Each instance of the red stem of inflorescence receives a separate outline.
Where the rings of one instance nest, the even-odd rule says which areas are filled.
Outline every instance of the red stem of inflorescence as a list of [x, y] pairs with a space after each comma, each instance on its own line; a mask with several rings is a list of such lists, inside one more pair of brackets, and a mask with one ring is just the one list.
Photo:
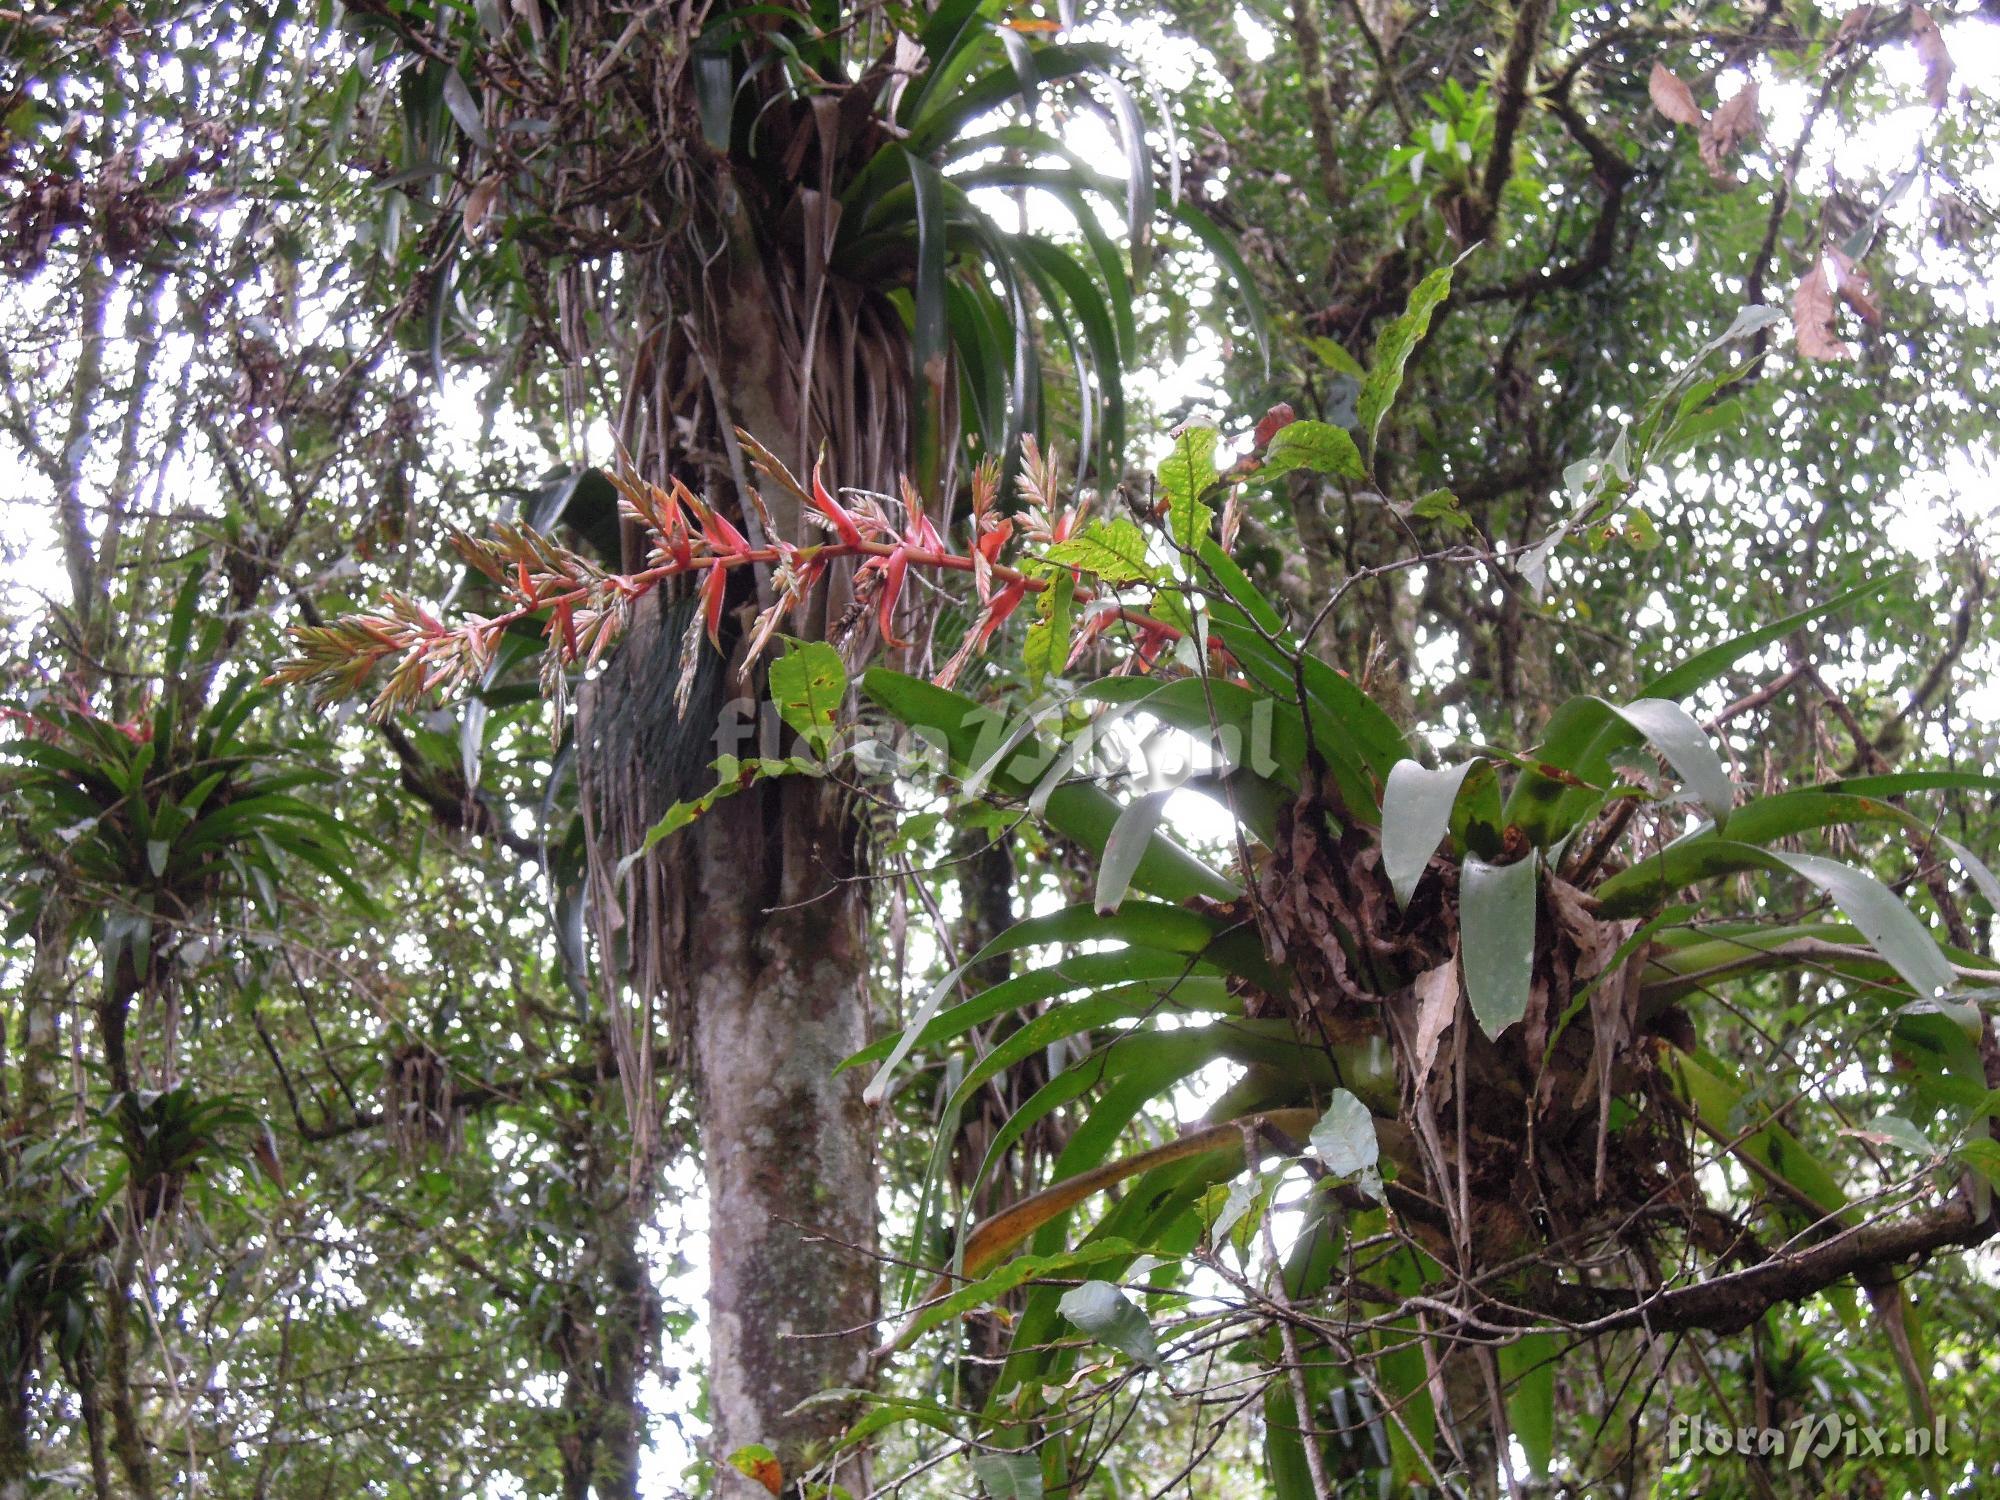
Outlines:
[[[861, 540], [794, 549], [758, 548], [674, 560], [631, 574], [610, 574], [608, 580], [628, 601], [643, 598], [664, 581], [706, 569], [760, 564], [775, 565], [788, 559], [799, 565], [858, 557], [891, 558], [900, 553], [908, 564], [964, 572], [975, 571], [972, 557], [897, 543]], [[502, 628], [529, 619], [544, 609], [555, 609], [559, 620], [566, 608], [589, 601], [590, 589], [580, 588], [539, 596], [525, 576], [515, 590], [525, 599], [518, 608], [483, 620], [485, 629]], [[1143, 629], [1177, 639], [1183, 634], [1180, 628], [1140, 610], [1114, 604], [1106, 614]], [[1050, 582], [1004, 565], [991, 564], [992, 578], [1036, 594], [1046, 591]], [[408, 649], [376, 628], [369, 632], [380, 644], [379, 658]], [[422, 619], [432, 635], [440, 637], [455, 633], [425, 611]], [[1073, 598], [1078, 605], [1095, 602], [1095, 593], [1079, 585]]]

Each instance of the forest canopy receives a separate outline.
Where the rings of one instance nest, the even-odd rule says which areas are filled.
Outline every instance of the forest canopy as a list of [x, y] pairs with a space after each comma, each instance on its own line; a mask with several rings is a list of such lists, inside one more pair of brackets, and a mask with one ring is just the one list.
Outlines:
[[1993, 1487], [2000, 1096], [2000, 649], [1994, 645], [1997, 35], [1990, 5], [1407, 3], [702, 5], [679, 0], [130, 0], [0, 12], [0, 451], [6, 465], [0, 617], [0, 1496], [380, 1496], [1981, 1495]]

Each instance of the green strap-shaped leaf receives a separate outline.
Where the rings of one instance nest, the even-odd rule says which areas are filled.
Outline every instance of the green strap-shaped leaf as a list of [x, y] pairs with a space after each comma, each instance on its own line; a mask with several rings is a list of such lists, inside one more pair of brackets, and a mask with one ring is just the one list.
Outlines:
[[1718, 678], [1745, 655], [1780, 640], [1822, 616], [1876, 594], [1908, 577], [1907, 569], [1853, 588], [1825, 601], [1744, 634], [1729, 639], [1700, 652], [1649, 681], [1642, 690], [1644, 697], [1682, 698]]
[[917, 260], [913, 293], [912, 388], [916, 396], [915, 479], [920, 494], [934, 494], [942, 471], [943, 424], [948, 342], [945, 273], [949, 244], [942, 175], [935, 165], [913, 153], [906, 153], [906, 165], [915, 193], [916, 240]]
[[1744, 1114], [1745, 1091], [1721, 1060], [1705, 1052], [1692, 1056], [1670, 1048], [1664, 1051], [1668, 1073], [1679, 1083], [1681, 1093], [1703, 1124], [1721, 1141], [1737, 1141], [1739, 1148], [1795, 1188], [1828, 1215], [1842, 1215], [1847, 1198], [1830, 1172], [1784, 1127], [1774, 1123], [1746, 1132]]
[[[864, 690], [881, 706], [905, 724], [936, 737], [945, 746], [954, 766], [962, 769], [978, 746], [982, 733], [993, 732], [999, 716], [956, 693], [906, 675], [876, 667], [863, 677]], [[1181, 901], [1197, 894], [1226, 902], [1240, 893], [1237, 886], [1162, 834], [1156, 832], [1134, 874], [1132, 886], [1169, 901]], [[1097, 854], [1102, 851], [1122, 809], [1102, 787], [1080, 782], [1059, 787], [1047, 800], [1047, 821], [1053, 828]], [[1011, 762], [995, 772], [994, 787], [1006, 795], [1025, 796], [1032, 788], [1032, 779], [1013, 775]], [[1045, 747], [1030, 741], [1018, 751], [1015, 760], [1044, 766], [1050, 757]]]
[[1734, 788], [1709, 739], [1687, 712], [1667, 699], [1641, 699], [1621, 707], [1596, 697], [1580, 696], [1567, 700], [1550, 719], [1543, 740], [1506, 800], [1505, 820], [1521, 827], [1535, 845], [1547, 848], [1579, 824], [1600, 801], [1612, 771], [1612, 759], [1619, 750], [1644, 742], [1652, 743], [1719, 822], [1727, 818]]
[[1095, 907], [1099, 915], [1108, 915], [1116, 911], [1124, 899], [1140, 861], [1150, 844], [1171, 790], [1146, 793], [1125, 807], [1108, 837], [1100, 860], [1095, 893]]
[[1770, 858], [1822, 889], [1922, 999], [1953, 989], [1956, 973], [1932, 936], [1896, 895], [1866, 871], [1822, 856], [1770, 851]]
[[1905, 810], [1874, 796], [1819, 789], [1805, 789], [1752, 800], [1732, 813], [1727, 840], [1710, 823], [1692, 831], [1601, 883], [1595, 892], [1607, 916], [1618, 917], [1649, 911], [1685, 886], [1743, 870], [1764, 867], [1753, 851], [1781, 839], [1818, 828], [1876, 821], [1899, 822], [1921, 828], [1926, 825]]
[[1271, 343], [1267, 311], [1253, 275], [1237, 248], [1233, 238], [1185, 197], [1176, 208], [1176, 217], [1215, 258], [1237, 287], [1255, 340], [1265, 376], [1269, 378], [1271, 363]]
[[1135, 284], [1143, 286], [1150, 270], [1155, 199], [1151, 156], [1142, 115], [1132, 91], [1118, 78], [1105, 71], [1098, 80], [1109, 95], [1119, 130], [1127, 168], [1126, 211], [1128, 246]]
[[1623, 706], [1611, 705], [1613, 711], [1658, 750], [1709, 811], [1719, 829], [1726, 823], [1733, 800], [1733, 783], [1707, 734], [1688, 712], [1666, 698], [1641, 698]]
[[1500, 1347], [1498, 1352], [1501, 1375], [1506, 1390], [1505, 1405], [1513, 1437], [1519, 1441], [1536, 1478], [1547, 1477], [1554, 1445], [1554, 1403], [1555, 1371], [1561, 1352], [1554, 1334], [1530, 1334]]
[[1449, 829], [1453, 809], [1466, 776], [1483, 762], [1477, 758], [1457, 766], [1432, 771], [1411, 760], [1400, 761], [1391, 771], [1383, 794], [1381, 836], [1383, 866], [1399, 905], [1407, 905], [1430, 860]]
[[1468, 855], [1462, 863], [1460, 884], [1461, 960], [1468, 1001], [1484, 1033], [1494, 1038], [1525, 1015], [1531, 994], [1537, 903], [1537, 859], [1532, 855], [1511, 864], [1493, 865]]
[[1085, 994], [1120, 986], [1152, 995], [1156, 1002], [1183, 978], [1213, 974], [1212, 968], [1195, 963], [1183, 955], [1140, 948], [1078, 955], [1015, 976], [943, 1011], [925, 1024], [881, 1038], [841, 1062], [840, 1070], [875, 1063], [891, 1055], [909, 1031], [914, 1031], [914, 1045], [930, 1050], [993, 1018], [1058, 995]]
[[[1954, 988], [1958, 978], [1951, 961], [1921, 922], [1886, 885], [1864, 870], [1822, 856], [1775, 851], [1733, 841], [1718, 840], [1689, 846], [1707, 862], [1704, 874], [1760, 869], [1797, 875], [1811, 882], [1834, 902], [1864, 940], [1924, 1000]], [[1748, 932], [1764, 947], [1773, 947], [1788, 935], [1812, 935], [1783, 928], [1760, 937], [1752, 927]], [[1629, 911], [1627, 901], [1606, 902], [1606, 913]], [[1684, 951], [1673, 968], [1688, 973]]]

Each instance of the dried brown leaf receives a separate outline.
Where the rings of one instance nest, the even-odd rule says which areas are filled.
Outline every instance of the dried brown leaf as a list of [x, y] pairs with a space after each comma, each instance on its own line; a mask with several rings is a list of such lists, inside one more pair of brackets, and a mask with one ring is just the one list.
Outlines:
[[1828, 277], [1824, 258], [1818, 258], [1795, 292], [1792, 307], [1797, 344], [1800, 354], [1809, 359], [1826, 361], [1854, 358], [1855, 350], [1837, 336], [1835, 322], [1837, 302], [1835, 291]]
[[1924, 68], [1927, 98], [1934, 108], [1942, 109], [1947, 101], [1954, 64], [1947, 49], [1939, 26], [1924, 6], [1913, 3], [1910, 8], [1910, 28], [1917, 55]]
[[1419, 975], [1412, 986], [1419, 1003], [1415, 1044], [1415, 1069], [1420, 1090], [1428, 1078], [1436, 1059], [1441, 1036], [1456, 1015], [1459, 991], [1456, 957]]
[[1717, 182], [1733, 183], [1736, 179], [1728, 163], [1745, 141], [1757, 135], [1762, 127], [1758, 109], [1758, 85], [1752, 79], [1736, 94], [1722, 104], [1701, 128], [1699, 143], [1700, 156]]
[[1871, 279], [1867, 268], [1857, 263], [1843, 251], [1836, 249], [1830, 252], [1838, 273], [1837, 292], [1839, 299], [1851, 308], [1871, 327], [1879, 327], [1882, 320], [1881, 311], [1873, 296]]
[[1875, 5], [1863, 4], [1855, 7], [1845, 14], [1828, 49], [1830, 54], [1844, 48], [1868, 26], [1875, 14]]
[[1705, 125], [1705, 117], [1696, 103], [1688, 86], [1662, 64], [1654, 62], [1649, 79], [1649, 94], [1656, 109], [1670, 121], [1699, 129]]
[[486, 177], [473, 186], [467, 194], [463, 208], [464, 229], [468, 240], [478, 240], [497, 200], [502, 183], [500, 175], [494, 174]]

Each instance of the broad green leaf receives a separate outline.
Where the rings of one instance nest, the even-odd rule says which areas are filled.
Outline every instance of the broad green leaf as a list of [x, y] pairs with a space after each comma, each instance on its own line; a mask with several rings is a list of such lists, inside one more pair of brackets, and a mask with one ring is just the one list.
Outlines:
[[794, 642], [790, 650], [769, 665], [769, 689], [782, 718], [817, 752], [825, 755], [835, 733], [835, 719], [847, 690], [847, 674], [840, 653], [828, 643], [816, 642]]
[[1214, 428], [1188, 426], [1176, 435], [1173, 450], [1157, 471], [1158, 485], [1167, 500], [1171, 535], [1178, 547], [1196, 548], [1209, 533], [1212, 514], [1200, 498], [1219, 478], [1213, 459], [1219, 438]]
[[1015, 1453], [991, 1454], [982, 1453], [972, 1456], [969, 1462], [976, 1478], [994, 1500], [1043, 1500], [1044, 1484], [1040, 1458], [1036, 1454]]
[[794, 775], [824, 776], [823, 768], [799, 757], [741, 759], [725, 754], [713, 763], [718, 783], [701, 797], [674, 804], [650, 827], [638, 847], [620, 858], [613, 878], [620, 881], [651, 850], [707, 813], [716, 803], [766, 779]]
[[1268, 445], [1258, 477], [1269, 479], [1299, 469], [1349, 480], [1364, 478], [1365, 470], [1353, 439], [1346, 430], [1328, 423], [1303, 419], [1291, 422], [1276, 433]]
[[1461, 960], [1468, 1001], [1484, 1033], [1494, 1038], [1525, 1015], [1530, 998], [1536, 921], [1538, 861], [1532, 854], [1509, 865], [1492, 865], [1469, 855], [1462, 861], [1460, 886]]
[[1047, 677], [1060, 675], [1066, 667], [1071, 646], [1072, 628], [1072, 604], [1075, 580], [1070, 572], [1057, 573], [1048, 587], [1037, 596], [1037, 620], [1028, 630], [1023, 647], [1023, 662], [1031, 682], [1038, 685]]
[[1476, 525], [1461, 507], [1457, 497], [1449, 489], [1436, 489], [1426, 493], [1410, 504], [1410, 515], [1416, 519], [1438, 521], [1460, 530], [1476, 531]]
[[1887, 1112], [1877, 1116], [1865, 1126], [1846, 1132], [1880, 1144], [1891, 1145], [1925, 1158], [1937, 1155], [1937, 1149], [1922, 1130], [1906, 1117], [1892, 1112]]
[[1049, 548], [1044, 555], [1049, 562], [1082, 569], [1109, 583], [1127, 583], [1152, 578], [1153, 570], [1147, 559], [1146, 539], [1132, 520], [1122, 516], [1109, 521], [1094, 520], [1081, 533]]
[[1453, 269], [1446, 265], [1425, 276], [1412, 291], [1404, 313], [1387, 323], [1378, 337], [1372, 364], [1357, 400], [1357, 417], [1362, 446], [1371, 460], [1381, 422], [1396, 400], [1409, 358], [1428, 331], [1434, 311], [1450, 292]]
[[1310, 1131], [1310, 1145], [1334, 1177], [1349, 1178], [1372, 1170], [1379, 1160], [1380, 1150], [1374, 1118], [1367, 1105], [1351, 1092], [1343, 1088], [1334, 1090], [1328, 1109]]
[[1962, 1163], [1978, 1172], [1992, 1189], [2000, 1189], [2000, 1143], [1989, 1136], [1982, 1136], [1967, 1141], [1959, 1147], [1956, 1154]]
[[1400, 761], [1391, 771], [1383, 794], [1381, 836], [1383, 866], [1399, 905], [1407, 905], [1430, 860], [1449, 829], [1453, 810], [1465, 777], [1483, 762], [1475, 759], [1455, 767], [1430, 770], [1411, 760]]
[[1122, 1292], [1109, 1282], [1092, 1280], [1068, 1291], [1059, 1302], [1063, 1316], [1091, 1337], [1155, 1369], [1164, 1368], [1155, 1334], [1145, 1314]]

